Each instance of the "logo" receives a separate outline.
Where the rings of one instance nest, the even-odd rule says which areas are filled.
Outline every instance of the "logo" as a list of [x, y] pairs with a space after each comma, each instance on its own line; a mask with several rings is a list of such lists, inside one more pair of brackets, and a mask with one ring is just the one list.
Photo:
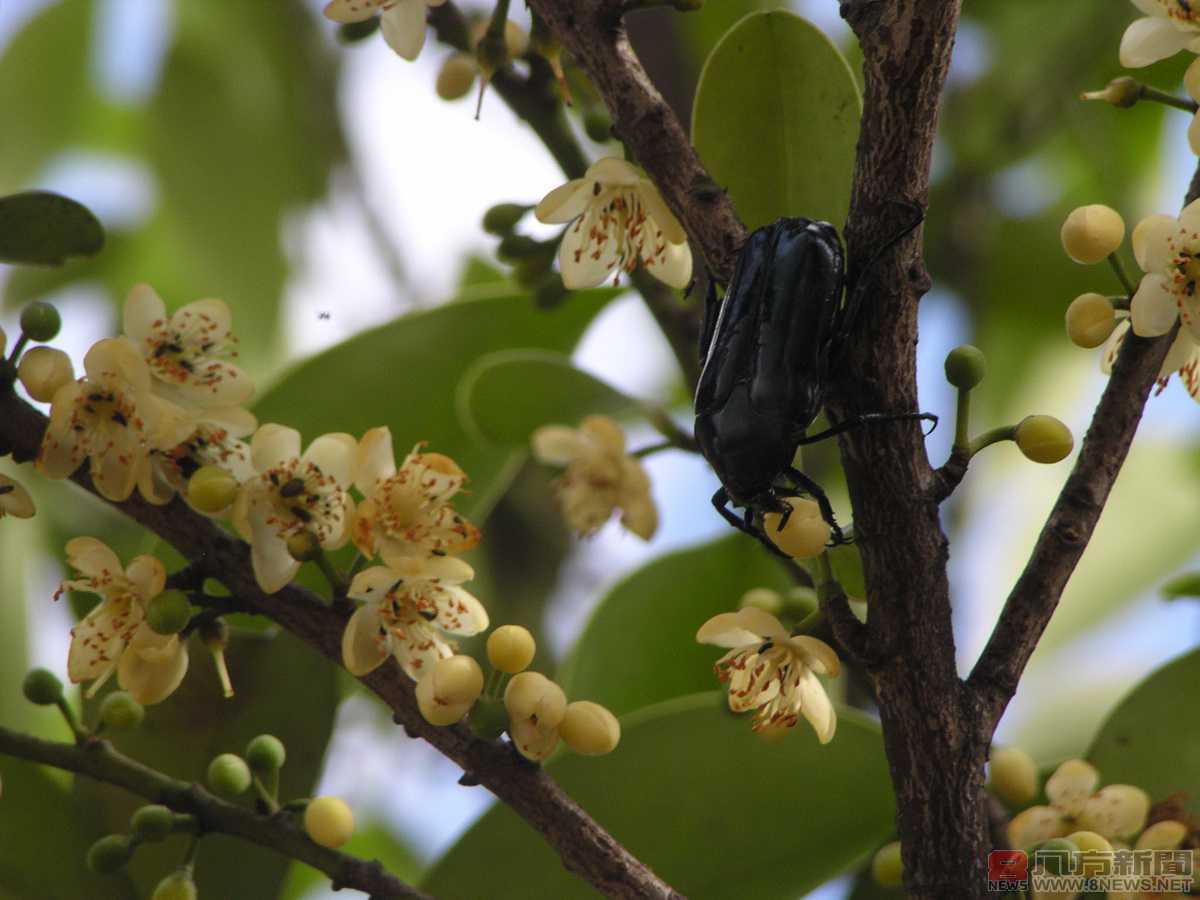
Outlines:
[[990, 851], [988, 857], [988, 888], [992, 891], [1007, 891], [1025, 888], [1028, 884], [1029, 870], [1029, 862], [1026, 853], [1022, 851]]

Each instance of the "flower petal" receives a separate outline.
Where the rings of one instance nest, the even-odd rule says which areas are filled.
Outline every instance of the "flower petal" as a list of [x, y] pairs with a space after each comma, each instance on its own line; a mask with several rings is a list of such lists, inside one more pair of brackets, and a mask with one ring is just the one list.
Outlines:
[[788, 642], [797, 650], [806, 665], [818, 674], [837, 676], [840, 672], [840, 661], [835, 651], [826, 643], [817, 638], [806, 635], [798, 635], [788, 638]]
[[25, 488], [14, 480], [0, 473], [0, 488], [10, 488], [0, 495], [0, 517], [9, 514], [19, 518], [30, 518], [35, 514], [36, 510], [31, 497]]
[[124, 568], [114, 551], [101, 541], [91, 537], [78, 537], [68, 541], [65, 548], [68, 564], [82, 575], [94, 578], [109, 578], [124, 573]]
[[1179, 314], [1175, 296], [1171, 290], [1165, 276], [1154, 274], [1149, 274], [1144, 276], [1131, 302], [1131, 320], [1134, 333], [1143, 337], [1155, 337], [1166, 333], [1173, 327]]
[[152, 337], [156, 325], [160, 325], [166, 318], [165, 304], [153, 288], [144, 282], [133, 286], [127, 296], [123, 310], [123, 331], [141, 350], [146, 348], [146, 341]]
[[399, 579], [395, 572], [384, 566], [373, 566], [358, 573], [354, 578], [348, 591], [348, 596], [353, 598], [376, 602], [382, 601], [387, 594]]
[[324, 475], [330, 477], [344, 490], [354, 482], [357, 467], [358, 453], [358, 442], [352, 435], [345, 433], [330, 433], [319, 437], [311, 443], [301, 458], [302, 462], [316, 465]]
[[365, 675], [383, 663], [389, 655], [389, 650], [377, 607], [371, 603], [361, 607], [353, 614], [348, 622], [342, 638], [342, 653], [343, 663], [347, 670], [357, 676]]
[[687, 238], [686, 232], [679, 221], [667, 206], [658, 189], [650, 180], [644, 178], [639, 180], [638, 187], [638, 193], [647, 213], [662, 236], [668, 243], [678, 245], [686, 242]]
[[121, 656], [117, 672], [119, 685], [131, 694], [134, 700], [143, 705], [152, 705], [163, 701], [177, 689], [187, 672], [189, 661], [186, 643], [179, 640], [177, 635], [163, 636], [155, 634], [144, 622], [130, 645]]
[[837, 725], [836, 711], [823, 686], [815, 674], [806, 671], [800, 678], [796, 689], [798, 696], [802, 701], [801, 712], [812, 726], [821, 744], [826, 744], [833, 738]]
[[131, 341], [123, 337], [104, 339], [94, 344], [85, 356], [84, 367], [89, 379], [102, 382], [110, 382], [114, 379], [126, 382], [138, 394], [148, 392], [150, 385], [150, 373], [144, 359]]
[[300, 456], [301, 448], [301, 437], [299, 431], [279, 424], [270, 423], [260, 426], [250, 441], [252, 460], [256, 471], [262, 472], [279, 465], [286, 461]]
[[385, 0], [332, 0], [325, 7], [323, 11], [324, 16], [332, 21], [344, 24], [363, 21], [373, 16]]
[[587, 442], [578, 430], [562, 425], [546, 425], [535, 430], [531, 438], [532, 449], [535, 457], [540, 462], [551, 465], [567, 465], [584, 450]]
[[644, 262], [646, 268], [655, 278], [671, 287], [678, 289], [686, 288], [690, 281], [693, 269], [693, 260], [691, 250], [686, 243], [668, 243], [661, 254], [651, 254]]
[[130, 594], [119, 597], [105, 600], [74, 627], [71, 632], [72, 638], [68, 654], [68, 675], [73, 684], [104, 676], [116, 668], [118, 660], [128, 641], [142, 621], [143, 609]]
[[644, 179], [635, 166], [623, 159], [615, 157], [603, 157], [591, 165], [585, 173], [585, 179], [599, 182], [603, 188], [620, 187], [636, 187]]
[[381, 15], [381, 29], [386, 43], [401, 57], [413, 62], [418, 57], [426, 39], [426, 18], [427, 6], [424, 0], [398, 0]]
[[288, 584], [302, 565], [289, 554], [285, 540], [279, 537], [274, 528], [266, 524], [265, 520], [251, 515], [252, 531], [251, 547], [252, 551], [252, 564], [257, 583], [264, 592], [271, 594], [276, 592]]
[[166, 571], [163, 563], [153, 556], [147, 555], [139, 555], [133, 559], [125, 570], [125, 574], [138, 594], [143, 604], [147, 603], [165, 589]]
[[[617, 242], [615, 225], [601, 231], [600, 226], [592, 221], [594, 217], [588, 213], [567, 229], [560, 245], [559, 260], [563, 283], [568, 290], [593, 288], [604, 282], [617, 266]], [[600, 241], [594, 240], [599, 235]]]
[[445, 632], [456, 635], [467, 636], [478, 634], [488, 628], [489, 617], [485, 608], [479, 600], [463, 588], [451, 585], [441, 587], [437, 607], [437, 613], [432, 623]]
[[377, 483], [389, 478], [396, 473], [394, 451], [390, 429], [384, 426], [371, 429], [366, 432], [358, 445], [358, 468], [354, 485], [368, 497], [373, 491]]
[[537, 205], [534, 210], [535, 217], [541, 222], [547, 224], [565, 224], [571, 222], [585, 211], [593, 196], [592, 183], [586, 179], [573, 179], [549, 192]]
[[1175, 254], [1170, 245], [1172, 240], [1178, 235], [1180, 228], [1180, 220], [1160, 213], [1143, 218], [1135, 227], [1130, 237], [1135, 257], [1143, 272], [1164, 274], [1171, 264]]
[[1148, 17], [1135, 20], [1127, 28], [1122, 37], [1119, 50], [1119, 58], [1122, 66], [1129, 68], [1137, 68], [1147, 66], [1173, 55], [1186, 47], [1195, 36], [1194, 32], [1184, 31], [1177, 28], [1166, 18]]

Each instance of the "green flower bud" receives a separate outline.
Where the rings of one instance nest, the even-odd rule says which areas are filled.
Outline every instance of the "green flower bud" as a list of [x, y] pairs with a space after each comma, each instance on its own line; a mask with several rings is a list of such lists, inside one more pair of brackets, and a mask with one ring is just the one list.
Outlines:
[[1030, 460], [1038, 463], [1049, 464], [1059, 462], [1070, 454], [1073, 448], [1073, 437], [1066, 425], [1054, 417], [1043, 415], [1033, 415], [1025, 418], [1016, 427], [1015, 440], [1022, 453]]
[[532, 207], [515, 203], [502, 203], [493, 206], [486, 211], [482, 221], [483, 231], [501, 238], [512, 233], [516, 226]]
[[291, 534], [286, 541], [287, 549], [292, 558], [300, 562], [306, 562], [317, 558], [321, 551], [321, 546], [319, 540], [315, 534], [306, 530]]
[[880, 848], [873, 857], [871, 868], [873, 878], [879, 886], [887, 888], [901, 887], [903, 880], [904, 872], [900, 842], [894, 841]]
[[359, 42], [369, 37], [379, 29], [381, 21], [379, 16], [374, 16], [361, 21], [341, 24], [337, 30], [337, 39], [344, 44], [351, 44]]
[[104, 698], [99, 707], [99, 720], [107, 727], [114, 730], [130, 730], [140, 725], [144, 717], [144, 707], [125, 691], [115, 691], [110, 693]]
[[30, 304], [23, 309], [20, 318], [20, 326], [23, 333], [28, 336], [30, 340], [41, 342], [51, 341], [59, 332], [61, 327], [61, 317], [58, 311], [52, 304], [42, 301], [37, 301]]
[[1074, 261], [1081, 264], [1092, 264], [1101, 262], [1118, 249], [1124, 239], [1125, 225], [1120, 215], [1110, 207], [1098, 203], [1074, 209], [1064, 222], [1061, 231], [1061, 238], [1064, 251]]
[[972, 345], [964, 344], [954, 349], [947, 355], [944, 366], [946, 378], [949, 383], [960, 390], [971, 390], [981, 382], [986, 374], [986, 359], [982, 351]]
[[88, 868], [99, 874], [112, 874], [124, 867], [131, 859], [135, 848], [131, 840], [126, 835], [111, 834], [97, 840], [88, 850], [86, 860]]
[[161, 635], [177, 634], [187, 626], [191, 619], [192, 607], [188, 597], [181, 591], [172, 589], [163, 592], [151, 599], [146, 608], [146, 622], [153, 631]]
[[541, 242], [526, 235], [509, 233], [502, 238], [497, 248], [497, 255], [506, 262], [514, 263], [526, 258], [539, 254], [543, 251]]
[[1074, 855], [1079, 852], [1079, 847], [1073, 842], [1066, 838], [1053, 838], [1042, 843], [1033, 855], [1033, 864], [1041, 867], [1048, 873], [1052, 875], [1067, 875], [1072, 873], [1074, 861]]
[[63, 687], [61, 681], [49, 670], [42, 668], [37, 668], [28, 672], [23, 680], [22, 689], [25, 697], [29, 702], [39, 705], [54, 705], [63, 698]]
[[1079, 296], [1071, 303], [1066, 312], [1066, 327], [1069, 339], [1078, 347], [1089, 349], [1101, 346], [1110, 336], [1116, 325], [1115, 311], [1110, 300], [1103, 295], [1096, 293], [1086, 293]]
[[225, 753], [214, 758], [207, 769], [207, 780], [210, 787], [216, 794], [229, 798], [237, 797], [249, 789], [252, 781], [251, 771], [245, 761], [235, 754]]
[[583, 123], [584, 131], [590, 139], [598, 143], [603, 143], [612, 139], [612, 119], [605, 110], [593, 109], [585, 113], [583, 117]]
[[239, 487], [239, 483], [233, 475], [218, 466], [206, 465], [198, 469], [189, 479], [187, 487], [187, 500], [196, 509], [202, 512], [214, 515], [222, 512], [230, 507], [236, 498]]
[[269, 774], [277, 771], [282, 768], [286, 760], [286, 751], [282, 742], [271, 734], [263, 734], [252, 739], [247, 745], [245, 751], [245, 758], [252, 771], [258, 774]]
[[144, 840], [153, 842], [162, 840], [172, 833], [175, 815], [168, 807], [161, 805], [147, 805], [136, 810], [130, 821], [132, 830]]
[[198, 892], [189, 868], [183, 868], [165, 877], [159, 882], [151, 896], [151, 900], [197, 900]]

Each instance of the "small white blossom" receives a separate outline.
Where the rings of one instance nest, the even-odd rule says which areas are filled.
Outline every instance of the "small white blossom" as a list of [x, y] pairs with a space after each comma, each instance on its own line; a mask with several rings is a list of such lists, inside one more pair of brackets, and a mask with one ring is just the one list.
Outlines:
[[1185, 49], [1194, 52], [1200, 52], [1200, 7], [1192, 0], [1130, 0], [1145, 16], [1129, 24], [1122, 38], [1119, 53], [1121, 64], [1129, 69], [1147, 66]]
[[[1166, 387], [1172, 374], [1177, 373], [1184, 387], [1192, 398], [1200, 403], [1200, 346], [1186, 329], [1180, 329], [1161, 366], [1158, 377], [1156, 394], [1161, 393]], [[1104, 346], [1101, 357], [1101, 369], [1104, 374], [1110, 375], [1117, 356], [1130, 329], [1130, 321], [1126, 319], [1119, 322]]]
[[148, 502], [158, 505], [166, 504], [177, 492], [185, 496], [188, 479], [200, 468], [207, 465], [222, 468], [241, 484], [255, 474], [251, 461], [250, 445], [240, 438], [253, 432], [258, 425], [254, 415], [238, 406], [214, 410], [192, 409], [183, 411], [181, 431], [188, 432], [187, 437], [169, 449], [150, 452], [150, 465], [139, 480], [138, 490]]
[[326, 18], [339, 23], [352, 23], [364, 21], [381, 12], [380, 27], [386, 42], [399, 56], [411, 61], [417, 58], [425, 42], [427, 8], [442, 5], [446, 0], [331, 0], [323, 10]]
[[564, 286], [570, 289], [591, 288], [603, 283], [613, 271], [631, 272], [640, 264], [661, 281], [674, 288], [684, 288], [691, 278], [692, 260], [685, 231], [663, 200], [656, 186], [625, 160], [604, 157], [589, 167], [583, 178], [575, 179], [546, 194], [534, 211], [539, 221], [550, 224], [570, 224], [560, 245], [559, 260]]

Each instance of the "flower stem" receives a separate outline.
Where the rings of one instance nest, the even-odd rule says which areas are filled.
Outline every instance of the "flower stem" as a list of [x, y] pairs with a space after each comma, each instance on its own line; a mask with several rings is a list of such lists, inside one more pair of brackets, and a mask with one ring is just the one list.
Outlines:
[[272, 815], [278, 812], [280, 808], [276, 797], [278, 774], [273, 781], [277, 782], [274, 790], [269, 790], [263, 783], [257, 775], [253, 776], [252, 783], [255, 793], [260, 801]]
[[1143, 83], [1140, 87], [1139, 99], [1152, 101], [1187, 112], [1194, 114], [1200, 110], [1200, 104], [1189, 98], [1184, 98], [1159, 90]]
[[9, 356], [8, 360], [11, 365], [15, 367], [24, 348], [29, 341], [29, 337], [26, 333], [22, 332], [19, 336]]
[[1128, 276], [1117, 254], [1114, 252], [1108, 256], [1108, 260], [1117, 278], [1120, 282], [1126, 292], [1126, 296], [1131, 298], [1136, 291], [1136, 287]]
[[360, 571], [367, 561], [367, 558], [359, 551], [356, 555], [345, 574], [345, 582], [348, 583], [352, 581], [354, 577]]
[[958, 389], [956, 401], [955, 435], [953, 445], [953, 450], [969, 453], [970, 442], [969, 433], [970, 407], [970, 389]]
[[980, 435], [969, 443], [968, 450], [969, 455], [974, 455], [984, 448], [996, 443], [1008, 440], [1015, 440], [1016, 430], [1015, 424], [992, 429]]
[[312, 559], [326, 579], [334, 596], [338, 596], [345, 591], [346, 585], [345, 579], [334, 569], [323, 549], [319, 549], [317, 553]]
[[[638, 404], [640, 412], [647, 420], [666, 440], [670, 446], [694, 453], [699, 452], [699, 447], [694, 437], [678, 425], [665, 410], [653, 403], [643, 402]], [[654, 452], [652, 449], [645, 452]]]
[[82, 744], [90, 735], [87, 729], [83, 727], [75, 713], [67, 701], [65, 697], [60, 696], [55, 702], [56, 707], [58, 708], [74, 737], [76, 744]]

